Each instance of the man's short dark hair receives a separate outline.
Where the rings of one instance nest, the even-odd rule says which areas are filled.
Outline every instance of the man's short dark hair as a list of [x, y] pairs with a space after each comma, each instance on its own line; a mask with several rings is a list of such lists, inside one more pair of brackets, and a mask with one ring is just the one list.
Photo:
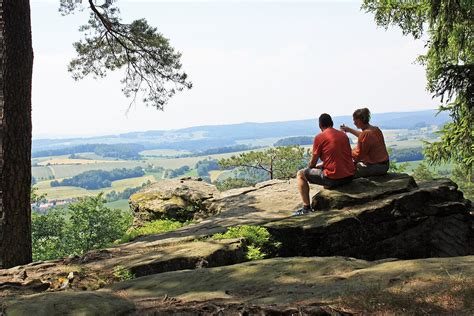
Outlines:
[[324, 128], [333, 127], [333, 121], [330, 115], [326, 113], [324, 113], [320, 115], [319, 120], [319, 124], [321, 128]]

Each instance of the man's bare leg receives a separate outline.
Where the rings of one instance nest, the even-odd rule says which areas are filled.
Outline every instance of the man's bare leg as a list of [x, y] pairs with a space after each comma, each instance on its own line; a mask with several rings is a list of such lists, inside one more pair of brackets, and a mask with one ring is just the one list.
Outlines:
[[309, 193], [310, 191], [308, 183], [304, 175], [304, 169], [298, 171], [297, 176], [297, 181], [298, 189], [304, 205], [305, 206], [309, 207], [310, 206], [310, 202]]

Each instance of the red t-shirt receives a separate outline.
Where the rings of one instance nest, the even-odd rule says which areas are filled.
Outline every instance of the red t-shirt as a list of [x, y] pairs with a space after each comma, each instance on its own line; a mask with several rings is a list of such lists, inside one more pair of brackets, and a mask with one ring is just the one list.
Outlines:
[[376, 164], [388, 161], [389, 157], [384, 140], [383, 132], [377, 127], [366, 129], [367, 130], [362, 131], [358, 137], [358, 143], [356, 147], [352, 152], [352, 155], [355, 161], [357, 162], [361, 161], [367, 164]]
[[326, 129], [315, 137], [313, 145], [313, 154], [319, 157], [323, 163], [323, 172], [326, 177], [332, 179], [339, 179], [351, 176], [353, 176], [355, 172], [355, 166], [352, 157], [349, 139], [345, 133], [331, 127]]

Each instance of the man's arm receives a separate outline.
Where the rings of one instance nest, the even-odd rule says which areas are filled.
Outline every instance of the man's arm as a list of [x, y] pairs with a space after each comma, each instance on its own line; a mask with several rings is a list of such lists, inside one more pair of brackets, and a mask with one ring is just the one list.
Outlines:
[[308, 168], [315, 168], [317, 163], [319, 159], [319, 156], [314, 154], [313, 154], [311, 159], [309, 163], [308, 164]]

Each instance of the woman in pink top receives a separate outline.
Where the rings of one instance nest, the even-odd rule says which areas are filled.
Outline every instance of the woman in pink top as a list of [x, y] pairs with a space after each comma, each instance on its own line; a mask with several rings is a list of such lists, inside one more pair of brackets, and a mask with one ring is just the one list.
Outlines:
[[389, 158], [382, 132], [378, 127], [369, 124], [370, 118], [370, 111], [366, 107], [361, 109], [357, 109], [353, 114], [354, 125], [362, 130], [362, 131], [355, 130], [344, 125], [341, 126], [341, 130], [352, 134], [358, 137], [358, 142], [356, 147], [352, 151], [352, 156], [356, 165], [356, 177], [363, 177], [381, 175], [386, 174], [389, 168]]

